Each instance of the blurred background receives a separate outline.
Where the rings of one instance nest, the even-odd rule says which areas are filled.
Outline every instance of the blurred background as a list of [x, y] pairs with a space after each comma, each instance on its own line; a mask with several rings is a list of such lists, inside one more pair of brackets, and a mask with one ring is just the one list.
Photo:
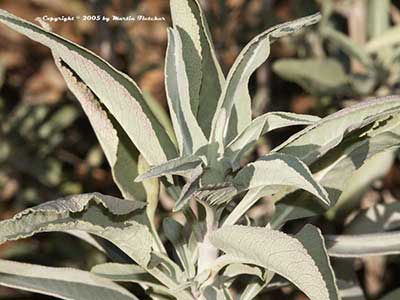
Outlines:
[[[367, 98], [400, 93], [400, 1], [372, 0], [202, 0], [202, 4], [207, 16], [220, 62], [226, 74], [240, 51], [250, 39], [270, 26], [319, 11], [324, 13], [320, 24], [293, 36], [279, 40], [273, 44], [270, 58], [251, 79], [250, 85], [253, 101], [254, 117], [269, 111], [280, 110], [324, 116]], [[0, 219], [8, 218], [25, 208], [66, 195], [93, 191], [120, 196], [94, 134], [79, 104], [68, 90], [56, 68], [48, 49], [2, 26], [0, 30]], [[140, 15], [164, 17], [166, 21], [144, 22], [104, 22], [82, 21], [50, 23], [53, 31], [97, 53], [117, 68], [131, 76], [143, 89], [166, 108], [163, 77], [164, 59], [167, 40], [166, 28], [170, 25], [168, 0], [0, 0], [0, 7], [20, 17], [34, 22], [36, 17], [49, 16], [103, 15], [112, 16]], [[398, 204], [400, 197], [400, 157], [398, 152], [389, 152], [374, 158], [354, 176], [337, 207], [315, 221], [327, 233], [343, 233], [348, 221], [361, 210], [385, 204]], [[59, 234], [41, 234], [31, 239], [0, 245], [0, 258], [17, 260], [52, 266], [70, 266], [86, 269], [107, 259], [93, 249], [71, 236]], [[400, 262], [398, 256], [388, 257], [375, 257], [354, 261], [356, 277], [369, 299], [377, 299], [383, 294], [400, 285]], [[263, 155], [296, 131], [280, 130], [260, 140], [252, 156]], [[291, 287], [258, 298], [267, 300], [306, 299]], [[0, 299], [52, 299], [47, 297], [0, 288]], [[260, 218], [260, 207], [262, 203], [253, 210], [253, 218]]]

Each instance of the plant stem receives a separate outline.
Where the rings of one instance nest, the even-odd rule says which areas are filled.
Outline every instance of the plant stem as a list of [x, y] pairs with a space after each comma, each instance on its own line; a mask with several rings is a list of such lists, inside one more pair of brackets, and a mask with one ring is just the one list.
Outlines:
[[152, 268], [154, 269], [146, 269], [148, 273], [158, 280], [163, 284], [169, 289], [174, 291], [175, 297], [179, 300], [195, 300], [195, 299], [189, 292], [184, 290], [180, 290], [179, 286], [168, 276], [164, 273], [156, 268]]
[[209, 237], [216, 228], [217, 230], [217, 221], [215, 209], [211, 207], [203, 201], [198, 201], [204, 206], [206, 213], [206, 231], [204, 235], [203, 241], [199, 245], [199, 251], [198, 270], [198, 274], [202, 273], [204, 270], [208, 269], [217, 258], [218, 256], [218, 250], [210, 243]]

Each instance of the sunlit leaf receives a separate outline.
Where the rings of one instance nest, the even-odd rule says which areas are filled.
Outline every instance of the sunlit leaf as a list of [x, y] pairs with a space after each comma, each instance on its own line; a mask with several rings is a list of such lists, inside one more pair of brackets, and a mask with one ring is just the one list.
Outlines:
[[348, 135], [353, 131], [366, 126], [381, 118], [383, 118], [400, 111], [400, 97], [394, 96], [364, 101], [358, 104], [342, 110], [326, 117], [314, 124], [307, 127], [303, 130], [289, 138], [288, 140], [273, 150], [274, 151], [293, 155], [298, 157], [308, 165], [314, 162], [323, 155], [340, 143], [346, 135]]
[[304, 27], [309, 26], [318, 22], [320, 18], [320, 14], [317, 14], [282, 24], [277, 25], [263, 32], [250, 41], [241, 52], [236, 60], [229, 73], [219, 101], [213, 124], [211, 136], [212, 141], [217, 141], [222, 145], [227, 144], [239, 133], [243, 131], [251, 122], [251, 101], [248, 88], [248, 83], [251, 76], [256, 69], [269, 58], [270, 50], [270, 44], [274, 41], [279, 38], [296, 32]]
[[135, 83], [126, 75], [118, 71], [105, 61], [88, 50], [36, 25], [21, 19], [1, 9], [0, 14], [0, 22], [36, 41], [50, 48], [54, 54], [62, 60], [90, 89], [100, 100], [121, 126], [135, 145], [151, 164], [158, 164], [176, 156], [176, 154], [173, 144], [163, 128], [153, 114], [146, 103], [140, 90]]
[[0, 243], [28, 237], [38, 233], [71, 230], [78, 230], [87, 232], [98, 236], [110, 241], [122, 250], [140, 265], [146, 266], [150, 259], [150, 254], [153, 241], [150, 233], [147, 227], [139, 222], [145, 221], [143, 214], [145, 203], [137, 201], [128, 201], [96, 193], [94, 194], [85, 194], [64, 198], [57, 200], [48, 202], [32, 208], [27, 209], [16, 215], [11, 219], [0, 222]]
[[212, 121], [216, 110], [218, 100], [225, 82], [224, 76], [217, 60], [217, 56], [215, 52], [206, 18], [197, 0], [171, 0], [170, 3], [173, 25], [181, 34], [183, 49], [183, 56], [185, 63], [186, 71], [189, 83], [190, 97], [191, 105], [193, 113], [196, 116], [200, 126], [207, 138], [210, 134]]
[[271, 112], [258, 117], [251, 122], [227, 147], [225, 155], [225, 159], [228, 159], [234, 170], [238, 169], [240, 161], [244, 154], [252, 148], [260, 136], [276, 129], [292, 126], [301, 125], [308, 125], [313, 124], [321, 119], [314, 116], [280, 112]]
[[395, 232], [368, 234], [346, 235], [331, 235], [325, 236], [326, 243], [329, 255], [336, 257], [361, 257], [383, 255], [396, 255], [400, 253], [400, 232]]
[[288, 155], [278, 154], [271, 154], [262, 156], [254, 162], [247, 165], [241, 170], [238, 173], [232, 181], [239, 191], [251, 190], [251, 189], [264, 187], [268, 190], [270, 187], [279, 186], [280, 188], [287, 187], [301, 188], [318, 197], [325, 205], [329, 205], [330, 201], [324, 188], [316, 181], [306, 165], [296, 158]]
[[91, 272], [98, 276], [114, 281], [119, 282], [132, 282], [137, 283], [148, 289], [149, 287], [163, 294], [169, 295], [172, 293], [168, 289], [161, 284], [158, 280], [153, 277], [144, 269], [137, 265], [130, 264], [108, 263], [97, 265], [91, 269]]
[[213, 245], [224, 252], [230, 255], [245, 259], [249, 263], [261, 266], [286, 278], [292, 282], [309, 297], [310, 300], [329, 300], [329, 292], [320, 271], [312, 258], [304, 247], [298, 240], [280, 232], [259, 227], [235, 226], [226, 226], [214, 232], [210, 239]]
[[[369, 127], [359, 133], [348, 136], [342, 144], [330, 152], [311, 166], [311, 170], [316, 174], [313, 174], [329, 193], [329, 197], [333, 205], [336, 203], [349, 181], [355, 170], [359, 169], [364, 163], [379, 153], [386, 151], [392, 151], [400, 146], [400, 116], [390, 117], [386, 120], [375, 123], [375, 126]], [[289, 195], [284, 199], [280, 200], [277, 204], [275, 213], [271, 222], [275, 229], [290, 220], [307, 217], [322, 213], [327, 209], [320, 206], [317, 201], [310, 201], [310, 195], [298, 192]]]
[[125, 289], [105, 278], [102, 278], [91, 273], [75, 269], [67, 268], [55, 268], [3, 260], [0, 260], [0, 285], [4, 286], [47, 295], [68, 300], [90, 300], [94, 299], [105, 300], [113, 299], [130, 300], [137, 300], [137, 298], [131, 294]]
[[120, 189], [123, 196], [127, 199], [131, 199], [144, 200], [144, 193], [142, 184], [133, 183], [132, 179], [138, 175], [137, 170], [137, 159], [134, 155], [136, 149], [127, 136], [125, 132], [115, 121], [113, 122], [111, 118], [103, 108], [98, 100], [88, 86], [78, 80], [67, 66], [63, 65], [59, 57], [55, 56], [55, 62], [69, 88], [74, 94], [79, 101], [93, 128], [106, 157], [111, 167], [114, 180]]
[[181, 155], [189, 155], [193, 154], [199, 149], [207, 143], [207, 141], [201, 129], [198, 124], [191, 107], [189, 86], [189, 82], [185, 66], [193, 62], [188, 59], [185, 63], [184, 58], [181, 33], [175, 29], [169, 29], [168, 34], [168, 45], [166, 57], [165, 78], [166, 92], [174, 129], [176, 134]]
[[194, 156], [185, 156], [174, 159], [166, 162], [160, 165], [153, 166], [147, 171], [136, 178], [135, 181], [138, 182], [148, 179], [158, 177], [169, 175], [175, 175], [186, 176], [190, 174], [196, 167], [202, 164], [202, 160], [198, 157], [193, 155]]
[[295, 236], [303, 245], [307, 250], [308, 254], [313, 258], [327, 286], [328, 291], [330, 300], [340, 300], [338, 293], [338, 288], [336, 282], [335, 275], [332, 268], [327, 252], [324, 239], [319, 229], [313, 225], [307, 224], [309, 225], [304, 226], [301, 231], [296, 234]]

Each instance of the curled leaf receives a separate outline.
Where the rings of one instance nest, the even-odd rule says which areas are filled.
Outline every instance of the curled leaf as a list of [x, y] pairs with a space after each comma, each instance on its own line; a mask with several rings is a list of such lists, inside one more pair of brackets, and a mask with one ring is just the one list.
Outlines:
[[93, 194], [85, 194], [63, 198], [45, 203], [35, 207], [27, 209], [18, 214], [13, 218], [0, 222], [0, 243], [13, 240], [29, 237], [38, 233], [71, 230], [79, 230], [93, 234], [108, 240], [117, 246], [139, 264], [145, 267], [150, 260], [150, 256], [153, 240], [148, 228], [141, 223], [147, 221], [143, 214], [145, 203], [136, 201], [128, 201], [95, 193]]

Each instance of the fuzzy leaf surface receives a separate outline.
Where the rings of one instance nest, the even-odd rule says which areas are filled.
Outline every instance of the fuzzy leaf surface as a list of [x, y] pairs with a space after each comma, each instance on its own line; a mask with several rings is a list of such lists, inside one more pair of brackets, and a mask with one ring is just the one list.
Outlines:
[[383, 255], [396, 255], [400, 253], [400, 231], [372, 234], [344, 235], [330, 235], [325, 237], [329, 255], [335, 257], [361, 257]]
[[170, 160], [162, 164], [150, 167], [149, 170], [137, 177], [134, 181], [138, 182], [152, 178], [164, 176], [169, 175], [175, 175], [186, 176], [194, 171], [198, 166], [202, 164], [202, 159], [196, 156], [192, 155], [190, 156], [185, 156]]
[[[342, 144], [331, 151], [315, 163], [311, 165], [311, 171], [313, 171], [314, 175], [329, 193], [329, 198], [332, 202], [332, 206], [336, 203], [354, 172], [377, 154], [387, 151], [391, 151], [400, 147], [400, 116], [396, 115], [385, 120], [376, 123], [370, 128], [350, 136], [348, 136]], [[295, 192], [287, 196], [277, 203], [276, 210], [272, 220], [273, 228], [277, 228], [289, 220], [307, 217], [322, 213], [326, 210], [319, 205], [317, 201], [312, 201], [309, 195], [299, 192]]]
[[168, 34], [168, 45], [166, 57], [165, 75], [165, 81], [167, 97], [172, 119], [174, 130], [176, 134], [181, 155], [187, 155], [194, 154], [198, 149], [207, 144], [207, 140], [198, 124], [191, 107], [189, 86], [189, 82], [185, 66], [191, 63], [191, 59], [185, 62], [184, 57], [182, 41], [182, 37], [178, 29], [169, 29]]
[[123, 288], [109, 280], [88, 272], [70, 268], [59, 268], [49, 267], [4, 260], [0, 260], [0, 285], [23, 290], [47, 295], [62, 299], [71, 300], [90, 300], [94, 299], [105, 300], [113, 299], [130, 300], [136, 300], [138, 299]]
[[171, 0], [170, 3], [172, 19], [174, 27], [180, 32], [182, 38], [183, 52], [187, 77], [188, 76], [190, 100], [193, 113], [197, 118], [198, 122], [207, 138], [210, 134], [212, 121], [214, 116], [222, 88], [226, 82], [216, 55], [206, 18], [198, 1], [196, 0]]
[[95, 193], [93, 194], [85, 194], [63, 198], [45, 203], [35, 207], [27, 209], [16, 215], [11, 219], [0, 222], [0, 243], [28, 237], [41, 232], [48, 232], [72, 230], [78, 230], [93, 234], [108, 240], [117, 246], [140, 265], [146, 266], [150, 260], [150, 256], [153, 241], [150, 231], [142, 222], [147, 222], [146, 218], [144, 214], [145, 203], [137, 201], [128, 201]]
[[132, 178], [134, 178], [138, 175], [137, 170], [137, 158], [133, 156], [136, 150], [124, 131], [116, 122], [113, 123], [106, 111], [102, 108], [100, 103], [88, 86], [78, 80], [70, 69], [62, 64], [60, 59], [55, 56], [55, 63], [64, 78], [68, 87], [79, 101], [92, 126], [111, 168], [114, 181], [120, 189], [123, 196], [127, 199], [131, 199], [144, 200], [144, 191], [142, 185], [132, 182]]
[[286, 127], [300, 125], [310, 125], [315, 123], [321, 119], [315, 116], [281, 112], [270, 112], [272, 113], [267, 113], [254, 119], [227, 147], [226, 156], [229, 160], [234, 170], [239, 168], [240, 159], [250, 150], [261, 136], [271, 131]]
[[[263, 156], [254, 162], [247, 165], [241, 170], [239, 172], [233, 180], [233, 182], [238, 191], [242, 191], [265, 187], [267, 190], [271, 187], [278, 186], [282, 188], [285, 187], [290, 187], [299, 188], [305, 190], [319, 198], [322, 202], [324, 204], [329, 206], [330, 202], [326, 191], [314, 178], [307, 166], [298, 159], [289, 155], [285, 155], [276, 153]], [[263, 195], [260, 192], [260, 197]]]
[[293, 283], [308, 296], [310, 300], [330, 300], [328, 290], [320, 271], [312, 258], [304, 247], [298, 240], [278, 231], [270, 230], [266, 228], [257, 227], [239, 226], [227, 226], [217, 230], [211, 235], [210, 240], [215, 247], [230, 255], [247, 260], [249, 264], [254, 264], [263, 267], [280, 275], [286, 278]]
[[392, 96], [364, 101], [359, 104], [344, 109], [328, 116], [313, 125], [307, 127], [303, 130], [289, 138], [288, 140], [274, 149], [273, 151], [292, 155], [297, 157], [309, 165], [325, 154], [331, 149], [339, 145], [342, 140], [353, 131], [366, 126], [382, 118], [398, 113], [400, 110], [400, 96]]
[[139, 284], [146, 289], [151, 288], [160, 293], [165, 295], [169, 295], [172, 293], [156, 279], [152, 276], [144, 269], [137, 265], [130, 264], [108, 263], [98, 265], [94, 266], [91, 270], [92, 273], [96, 275], [113, 281], [120, 282], [133, 282]]
[[295, 235], [295, 238], [299, 240], [303, 245], [314, 260], [317, 266], [320, 271], [327, 286], [328, 291], [330, 300], [340, 300], [334, 272], [333, 271], [327, 252], [324, 239], [319, 229], [313, 225], [307, 224], [302, 229], [302, 230]]
[[211, 136], [212, 141], [216, 141], [224, 145], [229, 143], [236, 135], [244, 130], [251, 123], [251, 101], [248, 88], [249, 79], [255, 70], [266, 61], [270, 53], [270, 44], [275, 40], [279, 38], [296, 32], [304, 27], [309, 26], [318, 22], [320, 18], [320, 14], [316, 14], [290, 22], [274, 26], [260, 34], [250, 41], [241, 52], [236, 60], [229, 73], [219, 101], [213, 124], [213, 128]]
[[158, 164], [176, 156], [176, 151], [174, 146], [165, 131], [148, 106], [138, 86], [126, 75], [116, 70], [108, 63], [88, 50], [38, 26], [15, 16], [3, 10], [0, 10], [0, 22], [14, 30], [50, 48], [54, 54], [58, 57], [72, 70], [77, 74], [100, 100], [120, 124], [134, 144], [145, 157], [150, 164]]

